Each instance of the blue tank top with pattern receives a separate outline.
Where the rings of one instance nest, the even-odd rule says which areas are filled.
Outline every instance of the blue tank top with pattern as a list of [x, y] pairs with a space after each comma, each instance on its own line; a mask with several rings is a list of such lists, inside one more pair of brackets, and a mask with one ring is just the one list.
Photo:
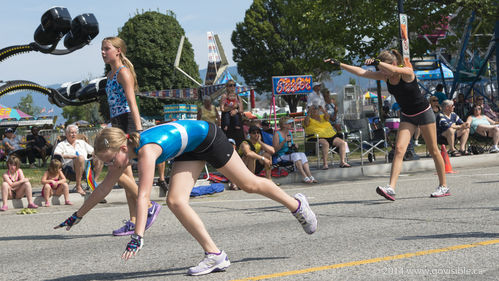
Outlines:
[[136, 154], [145, 145], [151, 143], [158, 144], [162, 149], [162, 153], [155, 162], [158, 164], [177, 157], [186, 152], [190, 152], [196, 149], [205, 139], [208, 134], [209, 126], [208, 122], [195, 120], [181, 120], [172, 122], [152, 127], [140, 133], [140, 140], [139, 147], [135, 149]]
[[106, 87], [107, 99], [109, 106], [110, 113], [110, 117], [113, 118], [122, 114], [131, 112], [129, 105], [127, 101], [123, 87], [119, 83], [117, 79], [119, 72], [124, 66], [120, 66], [112, 78], [107, 80]]

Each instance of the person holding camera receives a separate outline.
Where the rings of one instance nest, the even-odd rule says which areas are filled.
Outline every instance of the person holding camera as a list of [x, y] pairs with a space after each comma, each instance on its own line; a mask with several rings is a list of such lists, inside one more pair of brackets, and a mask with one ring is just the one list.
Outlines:
[[346, 162], [346, 154], [347, 146], [346, 142], [337, 135], [337, 133], [329, 122], [329, 114], [322, 106], [314, 105], [309, 107], [307, 115], [304, 121], [305, 133], [309, 141], [316, 141], [318, 136], [321, 149], [323, 164], [323, 170], [328, 169], [328, 155], [329, 147], [333, 146], [337, 147], [339, 151], [340, 161], [339, 167], [344, 168], [352, 167]]
[[244, 163], [248, 168], [252, 172], [257, 175], [263, 170], [265, 169], [266, 178], [271, 179], [272, 157], [275, 151], [273, 147], [263, 142], [260, 129], [256, 126], [251, 126], [249, 130], [249, 138], [245, 140], [240, 144], [238, 152], [242, 159]]
[[275, 150], [277, 155], [277, 161], [289, 161], [293, 162], [297, 169], [303, 177], [303, 182], [308, 183], [319, 183], [312, 175], [309, 168], [308, 160], [306, 156], [303, 152], [298, 152], [298, 146], [293, 141], [292, 135], [290, 131], [291, 125], [293, 122], [293, 120], [286, 116], [282, 116], [279, 120], [280, 131], [275, 131], [273, 139], [273, 146]]

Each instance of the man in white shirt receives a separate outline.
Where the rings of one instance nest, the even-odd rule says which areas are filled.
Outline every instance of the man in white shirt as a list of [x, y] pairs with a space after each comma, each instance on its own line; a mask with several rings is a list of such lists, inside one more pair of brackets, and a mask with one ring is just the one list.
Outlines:
[[326, 104], [323, 96], [320, 91], [321, 91], [322, 82], [314, 82], [313, 85], [313, 92], [309, 93], [307, 97], [307, 108], [314, 105], [319, 106], [323, 106], [321, 107], [325, 108]]
[[[70, 178], [74, 175], [76, 184], [75, 187], [76, 191], [82, 195], [85, 195], [85, 191], [82, 189], [81, 182], [85, 167], [86, 161], [88, 159], [88, 155], [92, 155], [95, 149], [89, 144], [83, 140], [77, 139], [78, 129], [77, 125], [68, 125], [66, 129], [66, 139], [58, 144], [57, 145], [54, 151], [54, 155], [59, 155], [62, 159], [63, 171], [66, 177]], [[94, 175], [96, 179], [102, 170], [102, 162], [94, 158], [93, 165], [94, 163]]]

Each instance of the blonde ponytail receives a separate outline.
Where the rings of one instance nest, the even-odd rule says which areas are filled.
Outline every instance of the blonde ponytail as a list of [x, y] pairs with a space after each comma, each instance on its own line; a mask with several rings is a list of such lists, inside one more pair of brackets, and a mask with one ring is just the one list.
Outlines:
[[118, 37], [107, 37], [103, 39], [103, 42], [106, 41], [110, 42], [114, 47], [121, 50], [120, 57], [120, 59], [123, 65], [124, 65], [128, 68], [131, 73], [134, 80], [134, 91], [137, 92], [139, 91], [138, 83], [137, 78], [133, 64], [131, 62], [126, 56], [127, 47], [125, 41]]

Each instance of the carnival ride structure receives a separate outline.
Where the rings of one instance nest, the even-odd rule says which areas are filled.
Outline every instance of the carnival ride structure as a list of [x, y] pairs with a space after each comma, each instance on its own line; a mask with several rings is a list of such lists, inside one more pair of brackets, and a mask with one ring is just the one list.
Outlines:
[[[34, 34], [34, 42], [28, 44], [11, 46], [0, 50], [0, 63], [13, 55], [36, 51], [46, 54], [57, 55], [66, 55], [84, 47], [90, 43], [99, 33], [99, 28], [97, 20], [92, 13], [86, 13], [78, 16], [72, 19], [68, 10], [63, 7], [53, 7], [45, 12], [41, 18], [41, 23], [36, 30]], [[28, 90], [41, 93], [48, 96], [48, 100], [52, 103], [60, 107], [68, 105], [83, 105], [97, 100], [97, 96], [105, 93], [102, 79], [97, 79], [91, 81], [87, 86], [83, 87], [80, 82], [66, 84], [58, 89], [42, 86], [35, 82], [24, 80], [18, 80], [4, 81], [0, 88], [0, 96], [8, 93]], [[56, 49], [58, 44], [64, 38], [63, 43], [66, 49]]]

